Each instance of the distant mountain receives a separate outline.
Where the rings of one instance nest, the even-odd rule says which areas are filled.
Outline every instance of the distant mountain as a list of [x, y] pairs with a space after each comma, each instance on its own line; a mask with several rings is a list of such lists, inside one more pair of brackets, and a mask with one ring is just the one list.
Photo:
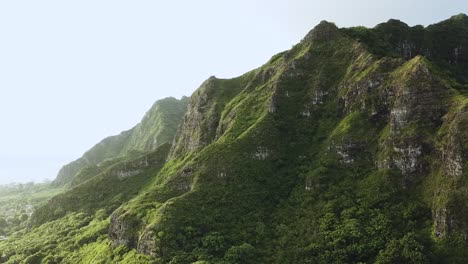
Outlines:
[[54, 182], [57, 185], [63, 185], [71, 182], [76, 175], [83, 169], [90, 167], [97, 169], [98, 165], [102, 162], [111, 159], [124, 157], [127, 155], [137, 155], [142, 152], [152, 151], [163, 144], [172, 143], [174, 135], [187, 107], [189, 98], [184, 96], [180, 101], [174, 98], [168, 98], [157, 101], [145, 115], [141, 122], [133, 128], [118, 135], [106, 138], [89, 150], [80, 158], [64, 166], [60, 171]]
[[[29, 223], [29, 229], [19, 232], [0, 242], [0, 260], [6, 263], [207, 263], [467, 263], [468, 250], [468, 17], [462, 14], [428, 27], [410, 27], [401, 21], [390, 20], [371, 29], [360, 27], [341, 29], [326, 21], [320, 23], [292, 49], [276, 55], [259, 68], [233, 79], [208, 78], [192, 96], [187, 107], [180, 105], [184, 116], [173, 115], [171, 130], [164, 123], [150, 117], [137, 134], [136, 128], [98, 145], [77, 162], [76, 169], [64, 169], [56, 180], [57, 184], [69, 184], [69, 190], [52, 198], [34, 213]], [[156, 129], [167, 131], [165, 139], [154, 140]]]

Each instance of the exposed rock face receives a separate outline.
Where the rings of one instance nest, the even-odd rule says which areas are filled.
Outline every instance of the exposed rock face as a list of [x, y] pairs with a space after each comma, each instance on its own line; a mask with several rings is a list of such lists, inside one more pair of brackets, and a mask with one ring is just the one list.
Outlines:
[[463, 55], [463, 48], [460, 44], [460, 46], [454, 48], [449, 61], [449, 64], [458, 64]]
[[157, 258], [155, 257], [160, 257], [161, 252], [159, 252], [159, 248], [157, 244], [158, 239], [156, 237], [154, 233], [150, 230], [145, 230], [138, 243], [137, 250], [139, 253], [151, 256]]
[[230, 90], [223, 87], [229, 85], [226, 80], [217, 79], [216, 77], [212, 76], [202, 84], [198, 90], [193, 94], [187, 111], [183, 119], [183, 121], [174, 140], [174, 146], [169, 156], [169, 160], [179, 155], [185, 154], [199, 150], [206, 146], [216, 138], [218, 126], [221, 115], [221, 110], [224, 103], [217, 100], [213, 100], [213, 95], [218, 94], [228, 94], [240, 90], [239, 88]]
[[464, 170], [463, 165], [464, 167], [464, 160], [466, 160], [466, 153], [464, 158], [458, 142], [451, 141], [447, 146], [447, 149], [442, 153], [443, 155], [442, 160], [443, 158], [444, 164], [443, 162], [444, 166], [443, 170], [448, 177], [460, 178], [463, 174]]
[[132, 221], [126, 219], [122, 216], [116, 212], [111, 215], [111, 224], [109, 228], [109, 238], [111, 239], [113, 247], [121, 246], [125, 246], [129, 248], [136, 247], [138, 239], [138, 233], [136, 232], [138, 227], [138, 222], [134, 220]]
[[466, 132], [468, 121], [468, 108], [465, 102], [454, 102], [453, 107], [457, 109], [449, 114], [444, 118], [444, 123], [441, 128], [443, 137], [442, 141], [443, 143], [440, 150], [440, 168], [436, 178], [441, 182], [434, 191], [434, 202], [432, 206], [432, 210], [434, 225], [434, 232], [436, 236], [441, 238], [445, 237], [451, 233], [461, 234], [466, 240], [468, 237], [468, 222], [466, 219], [468, 209], [464, 205], [468, 196], [463, 183], [463, 177], [466, 177], [466, 162], [468, 159], [468, 136]]
[[176, 141], [178, 147], [173, 150], [175, 152], [194, 151], [208, 144], [213, 139], [209, 137], [213, 132], [213, 128], [216, 128], [217, 124], [213, 124], [215, 121], [213, 117], [209, 115], [210, 105], [208, 105], [208, 95], [207, 90], [214, 89], [215, 77], [212, 77], [203, 83], [198, 92], [197, 97], [194, 97], [189, 105], [188, 110], [184, 118], [184, 121], [181, 130], [179, 130], [181, 134], [177, 135]]
[[317, 90], [319, 91], [315, 91], [314, 94], [312, 101], [312, 105], [319, 105], [323, 104], [325, 96], [329, 94], [328, 93], [327, 91]]
[[336, 145], [335, 144], [334, 149], [336, 153], [340, 158], [340, 161], [344, 164], [351, 164], [355, 161], [354, 160], [352, 156], [352, 153], [356, 151], [357, 147], [357, 145], [352, 143], [347, 143], [349, 144]]
[[168, 185], [175, 190], [185, 192], [190, 190], [192, 186], [192, 184], [194, 173], [194, 168], [190, 166], [185, 166], [187, 167], [182, 168], [182, 170], [168, 182]]
[[262, 160], [264, 160], [268, 158], [270, 154], [270, 151], [265, 147], [259, 146], [258, 148], [257, 146], [257, 150], [253, 155], [255, 159]]
[[273, 93], [272, 97], [271, 97], [268, 109], [268, 111], [270, 114], [274, 114], [277, 110], [278, 106], [277, 105], [277, 97], [275, 93]]
[[420, 159], [422, 154], [421, 146], [412, 146], [410, 145], [403, 148], [399, 148], [395, 146], [393, 148], [396, 154], [393, 160], [395, 166], [400, 170], [403, 175], [409, 175], [418, 171], [421, 171]]
[[403, 184], [405, 186], [416, 179], [420, 176], [427, 174], [428, 164], [424, 162], [426, 155], [432, 155], [435, 151], [435, 146], [423, 139], [423, 133], [433, 133], [442, 122], [442, 117], [448, 110], [448, 105], [446, 99], [449, 93], [449, 89], [433, 77], [422, 58], [416, 57], [400, 68], [407, 72], [402, 74], [402, 82], [393, 84], [389, 88], [391, 91], [390, 96], [389, 133], [387, 139], [387, 143], [385, 147], [388, 151], [388, 156], [380, 163], [380, 167], [385, 168], [389, 168], [396, 167], [405, 177]]
[[449, 226], [451, 222], [448, 218], [448, 213], [446, 208], [442, 208], [433, 211], [434, 226], [435, 232], [435, 236], [440, 238], [446, 235], [449, 229]]

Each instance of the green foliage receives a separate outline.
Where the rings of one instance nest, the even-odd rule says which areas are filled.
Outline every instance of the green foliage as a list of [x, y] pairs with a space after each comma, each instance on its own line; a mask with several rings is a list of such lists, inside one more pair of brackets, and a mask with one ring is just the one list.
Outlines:
[[[263, 66], [237, 78], [227, 80], [211, 77], [192, 96], [190, 105], [172, 146], [164, 145], [152, 152], [130, 150], [123, 156], [112, 157], [82, 169], [71, 189], [53, 198], [37, 210], [30, 222], [32, 229], [25, 229], [0, 242], [2, 262], [15, 263], [23, 260], [65, 263], [403, 263], [463, 263], [466, 257], [468, 226], [466, 157], [468, 142], [466, 134], [468, 103], [458, 70], [464, 69], [465, 57], [458, 58], [457, 64], [447, 65], [448, 53], [456, 39], [463, 45], [465, 16], [459, 16], [430, 27], [410, 27], [394, 19], [371, 29], [362, 28], [340, 29], [325, 21], [292, 50], [277, 55]], [[158, 134], [162, 118], [149, 118], [129, 134], [125, 142], [139, 129], [137, 140]], [[453, 33], [446, 43], [435, 33], [442, 29]], [[108, 147], [97, 158], [108, 157], [113, 148]], [[432, 55], [426, 57], [421, 47], [428, 48]], [[462, 166], [462, 173], [456, 176], [458, 165]], [[151, 131], [142, 129], [147, 121]]]
[[378, 25], [374, 28], [370, 29], [361, 27], [342, 29], [343, 32], [349, 36], [358, 40], [366, 45], [371, 52], [379, 56], [388, 56], [410, 58], [420, 55], [430, 58], [437, 65], [442, 68], [458, 81], [462, 83], [468, 83], [468, 54], [459, 51], [468, 46], [468, 16], [461, 14], [436, 24], [431, 25], [425, 28], [421, 26], [410, 27], [401, 21], [393, 20]]
[[212, 233], [210, 233], [205, 236], [201, 239], [202, 247], [206, 249], [208, 254], [211, 255], [217, 255], [221, 252], [224, 252], [226, 248], [226, 240], [223, 236], [216, 232]]
[[72, 212], [83, 212], [89, 214], [93, 213], [99, 209], [105, 209], [109, 214], [119, 206], [133, 197], [151, 181], [151, 176], [159, 171], [164, 164], [171, 145], [166, 144], [151, 152], [137, 158], [133, 158], [126, 159], [110, 167], [101, 173], [63, 193], [51, 198], [47, 203], [40, 207], [35, 211], [31, 220], [32, 225], [37, 226], [43, 223], [60, 218]]
[[140, 123], [133, 128], [118, 135], [109, 137], [103, 140], [85, 153], [81, 158], [63, 167], [54, 181], [55, 185], [63, 185], [71, 183], [74, 186], [100, 173], [112, 165], [119, 162], [124, 158], [134, 158], [140, 156], [146, 152], [150, 152], [165, 144], [172, 143], [174, 136], [188, 105], [189, 98], [184, 97], [180, 100], [171, 97], [157, 101], [145, 115]]
[[227, 262], [230, 263], [237, 264], [246, 263], [244, 264], [252, 263], [256, 263], [255, 258], [255, 248], [251, 245], [247, 243], [244, 243], [238, 246], [232, 246], [226, 253], [224, 257]]
[[391, 240], [387, 245], [384, 250], [381, 251], [377, 257], [376, 263], [380, 264], [401, 263], [428, 263], [427, 252], [424, 252], [424, 246], [419, 243], [413, 233], [409, 233], [405, 235], [405, 236], [398, 240]]
[[54, 188], [48, 183], [37, 184], [31, 183], [25, 184], [15, 184], [0, 186], [0, 235], [6, 236], [19, 230], [24, 228], [28, 225], [29, 215], [38, 207], [49, 198], [62, 192], [64, 188]]

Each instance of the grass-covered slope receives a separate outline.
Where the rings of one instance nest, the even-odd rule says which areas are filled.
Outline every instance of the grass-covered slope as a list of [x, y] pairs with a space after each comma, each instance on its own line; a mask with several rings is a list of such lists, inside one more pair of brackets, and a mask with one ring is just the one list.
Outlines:
[[137, 158], [129, 159], [124, 160], [108, 168], [102, 172], [63, 193], [51, 198], [47, 203], [37, 209], [34, 213], [31, 220], [30, 225], [35, 226], [57, 219], [73, 212], [81, 212], [91, 214], [100, 209], [104, 209], [109, 214], [119, 206], [134, 196], [151, 181], [153, 174], [159, 171], [165, 163], [171, 144], [165, 144], [155, 150]]
[[[28, 228], [15, 232], [5, 240], [0, 242], [0, 263], [116, 263], [113, 261], [124, 260], [114, 254], [110, 247], [110, 241], [108, 235], [110, 215], [117, 207], [126, 202], [146, 188], [151, 181], [153, 175], [158, 172], [165, 163], [171, 144], [165, 144], [158, 147], [155, 151], [147, 152], [135, 158], [128, 157], [114, 164], [95, 176], [53, 197], [37, 208], [27, 222]], [[129, 257], [127, 263], [141, 263], [140, 260], [149, 260], [146, 256], [138, 256], [134, 251]]]
[[[189, 98], [184, 97], [180, 100], [173, 98], [168, 98], [157, 101], [145, 115], [140, 123], [133, 128], [118, 135], [109, 137], [103, 140], [88, 151], [80, 158], [66, 165], [60, 170], [54, 183], [57, 185], [62, 185], [71, 183], [76, 184], [85, 178], [89, 178], [106, 169], [113, 159], [120, 158], [130, 155], [134, 156], [146, 151], [152, 151], [163, 144], [172, 143], [173, 138], [179, 124], [186, 110]], [[78, 181], [75, 178], [79, 173], [78, 178], [83, 178]], [[86, 170], [81, 172], [82, 168]]]
[[468, 110], [467, 87], [463, 83], [464, 54], [455, 64], [444, 64], [446, 54], [438, 53], [439, 49], [430, 49], [430, 55], [419, 52], [398, 52], [400, 41], [421, 37], [434, 46], [453, 51], [455, 43], [465, 49], [465, 34], [430, 38], [425, 35], [444, 27], [451, 32], [464, 32], [466, 17], [461, 15], [430, 27], [412, 29], [395, 20], [371, 29], [339, 29], [332, 23], [322, 22], [291, 50], [277, 55], [261, 67], [234, 79], [209, 78], [193, 95], [164, 164], [143, 166], [142, 184], [136, 174], [120, 185], [116, 175], [140, 168], [138, 161], [129, 167], [122, 167], [125, 161], [117, 159], [107, 161], [108, 169], [50, 201], [33, 219], [31, 230], [19, 233], [11, 240], [0, 242], [0, 254], [7, 263], [145, 263], [463, 263], [468, 259], [468, 182]]

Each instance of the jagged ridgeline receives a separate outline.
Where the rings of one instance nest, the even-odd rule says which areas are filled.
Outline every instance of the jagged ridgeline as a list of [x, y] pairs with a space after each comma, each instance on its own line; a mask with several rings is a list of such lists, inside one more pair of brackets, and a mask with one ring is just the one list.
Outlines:
[[[89, 164], [84, 161], [63, 170], [57, 184], [70, 183], [69, 190], [53, 198], [36, 211], [30, 223], [30, 229], [19, 232], [0, 244], [1, 260], [7, 263], [224, 263], [465, 263], [468, 258], [468, 98], [468, 16], [458, 15], [440, 23], [425, 27], [411, 27], [394, 19], [370, 29], [361, 27], [339, 29], [333, 23], [322, 22], [291, 50], [278, 54], [263, 66], [234, 79], [208, 78], [193, 95], [177, 132], [172, 129], [173, 145], [158, 145], [162, 140], [154, 140], [155, 119], [148, 119], [150, 130], [141, 129], [131, 142], [129, 132], [110, 140], [118, 147], [95, 147], [95, 154]], [[148, 152], [130, 156], [131, 149]], [[159, 130], [164, 130], [164, 122], [160, 122]]]

